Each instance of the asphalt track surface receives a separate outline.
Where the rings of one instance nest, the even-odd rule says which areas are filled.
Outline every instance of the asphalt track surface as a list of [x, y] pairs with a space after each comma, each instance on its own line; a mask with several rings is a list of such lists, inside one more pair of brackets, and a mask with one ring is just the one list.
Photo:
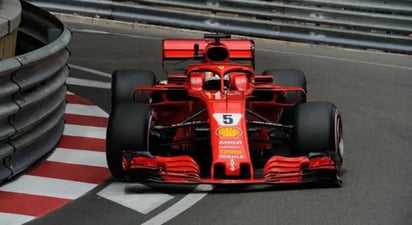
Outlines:
[[[340, 188], [304, 187], [285, 187], [251, 186], [247, 187], [217, 186], [211, 191], [196, 191], [204, 197], [188, 209], [169, 220], [166, 224], [237, 224], [241, 225], [254, 224], [271, 224], [362, 225], [366, 224], [383, 225], [412, 225], [412, 219], [412, 89], [412, 57], [403, 55], [395, 55], [289, 43], [266, 40], [256, 40], [257, 73], [267, 68], [296, 68], [305, 71], [308, 82], [309, 101], [332, 101], [338, 106], [343, 116], [345, 145], [345, 155], [343, 175], [344, 185]], [[149, 27], [130, 29], [123, 29], [103, 26], [75, 24], [67, 24], [75, 31], [70, 47], [71, 53], [70, 64], [109, 73], [116, 69], [136, 67], [153, 70], [160, 78], [164, 78], [161, 68], [161, 38], [194, 38], [201, 37], [200, 33]], [[165, 192], [175, 197], [147, 214], [141, 214], [99, 197], [95, 194], [113, 181], [109, 180], [81, 198], [29, 224], [98, 224], [102, 225], [121, 224], [139, 224], [156, 217], [183, 198], [188, 193], [192, 191], [192, 187], [154, 187], [139, 191], [147, 193]], [[97, 88], [69, 85], [70, 91], [88, 99], [108, 112], [110, 111], [110, 90], [103, 88]], [[72, 68], [70, 77], [92, 80], [107, 83], [110, 79], [97, 74]], [[91, 30], [105, 31], [100, 33], [88, 32]], [[162, 220], [154, 220], [153, 224], [158, 224]]]

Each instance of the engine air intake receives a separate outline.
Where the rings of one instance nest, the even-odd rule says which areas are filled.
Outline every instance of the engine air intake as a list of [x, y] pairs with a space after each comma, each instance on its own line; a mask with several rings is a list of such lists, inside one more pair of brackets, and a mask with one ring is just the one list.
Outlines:
[[208, 49], [207, 50], [206, 56], [209, 61], [216, 62], [220, 62], [225, 61], [229, 59], [229, 51], [227, 48], [220, 46], [216, 46], [218, 47], [211, 47]]

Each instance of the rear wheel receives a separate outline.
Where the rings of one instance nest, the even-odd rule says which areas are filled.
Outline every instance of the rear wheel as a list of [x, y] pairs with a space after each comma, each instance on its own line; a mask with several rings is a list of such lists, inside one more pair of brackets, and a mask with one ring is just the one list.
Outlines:
[[332, 103], [322, 102], [311, 102], [302, 104], [296, 107], [296, 111], [293, 123], [294, 127], [292, 132], [291, 153], [295, 156], [303, 156], [312, 153], [318, 153], [331, 152], [335, 155], [335, 159], [339, 168], [343, 160], [343, 145], [342, 122], [341, 117], [336, 107]]
[[130, 104], [132, 103], [122, 103], [115, 106], [110, 114], [106, 138], [106, 156], [108, 167], [114, 178], [124, 178], [125, 174], [122, 163], [123, 155], [123, 151], [128, 150], [136, 150], [147, 151], [148, 142], [148, 126], [150, 115], [150, 109], [148, 105], [140, 103]]
[[[113, 72], [112, 79], [112, 106], [122, 103], [129, 103], [133, 102], [133, 91], [135, 87], [140, 86], [152, 86], [156, 84], [156, 78], [154, 73], [150, 71], [146, 70], [136, 69], [127, 69], [123, 70], [117, 70]], [[147, 93], [143, 92], [140, 96], [138, 92], [136, 95], [136, 102], [141, 102], [146, 103], [150, 101], [150, 97]]]
[[[284, 86], [295, 86], [300, 87], [306, 92], [306, 79], [304, 74], [302, 71], [294, 69], [268, 69], [263, 72], [264, 75], [272, 75], [274, 79], [274, 84]], [[286, 95], [286, 103], [291, 104], [295, 102], [296, 104], [295, 106], [287, 108], [283, 111], [280, 123], [291, 123], [294, 115], [296, 106], [302, 103], [306, 103], [306, 93], [299, 92], [295, 96], [295, 92], [288, 92]]]

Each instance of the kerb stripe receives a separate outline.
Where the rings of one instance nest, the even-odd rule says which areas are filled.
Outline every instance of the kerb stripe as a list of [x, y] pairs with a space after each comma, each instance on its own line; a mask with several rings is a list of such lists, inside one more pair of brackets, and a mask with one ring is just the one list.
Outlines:
[[72, 164], [81, 165], [100, 167], [107, 168], [106, 156], [105, 152], [92, 151], [86, 150], [72, 149], [62, 148], [58, 147], [52, 154], [48, 156], [47, 161], [59, 162]]
[[75, 181], [98, 184], [103, 183], [110, 175], [110, 171], [106, 168], [91, 166], [79, 165], [56, 162], [46, 161], [41, 163], [38, 167], [28, 173], [29, 175], [36, 176], [61, 179]]
[[104, 117], [88, 116], [83, 115], [65, 114], [64, 117], [66, 123], [69, 124], [82, 125], [87, 126], [106, 127], [107, 127], [108, 118]]
[[73, 136], [68, 135], [64, 135], [60, 141], [58, 145], [59, 147], [72, 149], [76, 149], [87, 150], [105, 152], [105, 139], [95, 138], [89, 138]]
[[2, 212], [27, 215], [32, 216], [40, 216], [44, 215], [54, 209], [58, 208], [71, 201], [71, 200], [67, 199], [50, 197], [44, 196], [33, 195], [21, 193], [13, 193], [0, 191], [0, 200], [1, 198], [0, 211]]
[[90, 105], [94, 105], [93, 103], [86, 99], [82, 97], [75, 95], [66, 95], [66, 97], [65, 98], [68, 103], [77, 104]]

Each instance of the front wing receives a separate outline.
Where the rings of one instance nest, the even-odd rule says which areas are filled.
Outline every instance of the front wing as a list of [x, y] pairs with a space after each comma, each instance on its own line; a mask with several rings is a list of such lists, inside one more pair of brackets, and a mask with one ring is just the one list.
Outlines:
[[201, 178], [201, 170], [199, 166], [193, 158], [187, 155], [166, 157], [162, 156], [152, 156], [145, 153], [134, 152], [134, 153], [127, 155], [123, 158], [123, 166], [129, 178], [134, 181], [185, 184], [276, 184], [301, 183], [322, 182], [341, 185], [341, 181], [338, 174], [339, 168], [334, 160], [332, 156], [321, 154], [314, 154], [307, 156], [296, 157], [274, 156], [269, 159], [259, 175], [252, 170], [250, 176], [245, 178], [229, 178], [222, 179], [213, 178], [213, 169], [209, 178]]

